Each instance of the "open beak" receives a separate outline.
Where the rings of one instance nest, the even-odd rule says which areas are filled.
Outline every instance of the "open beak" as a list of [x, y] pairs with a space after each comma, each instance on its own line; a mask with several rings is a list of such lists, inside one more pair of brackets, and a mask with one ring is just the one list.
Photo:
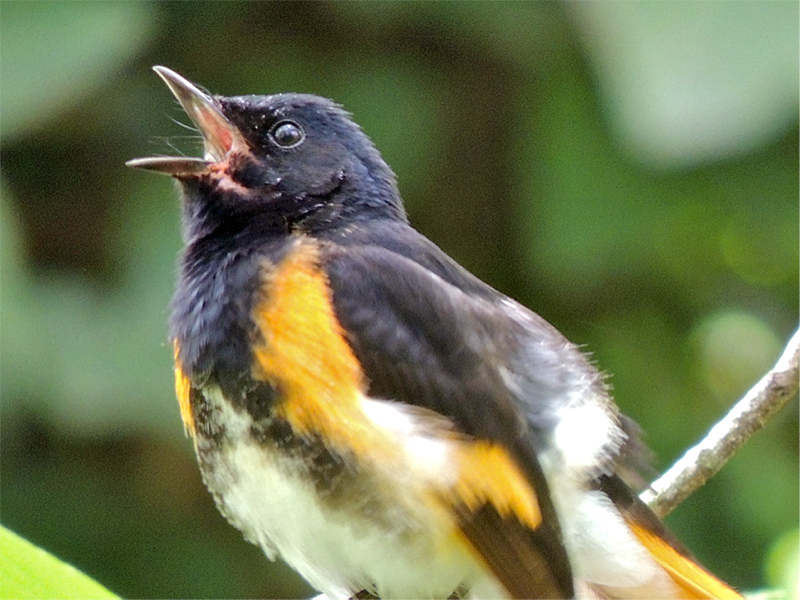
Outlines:
[[185, 78], [164, 66], [153, 66], [154, 70], [167, 85], [202, 134], [205, 154], [203, 158], [165, 156], [138, 158], [127, 161], [126, 166], [163, 173], [173, 176], [188, 176], [207, 172], [210, 165], [222, 161], [233, 147], [245, 144], [234, 127], [220, 111], [211, 97]]

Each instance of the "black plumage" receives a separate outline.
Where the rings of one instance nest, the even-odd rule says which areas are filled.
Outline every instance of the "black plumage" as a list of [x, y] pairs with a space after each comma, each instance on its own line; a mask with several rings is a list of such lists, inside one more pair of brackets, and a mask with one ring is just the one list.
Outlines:
[[[182, 183], [184, 249], [169, 331], [176, 350], [177, 387], [184, 420], [193, 435], [204, 477], [224, 515], [269, 553], [280, 552], [313, 583], [333, 596], [371, 592], [405, 596], [470, 592], [484, 575], [511, 597], [572, 597], [584, 572], [592, 576], [581, 585], [599, 595], [681, 593], [737, 596], [697, 565], [621, 479], [637, 461], [638, 429], [617, 411], [601, 374], [584, 355], [545, 320], [475, 278], [409, 225], [393, 174], [373, 144], [342, 108], [326, 99], [300, 94], [213, 98], [167, 68], [156, 68], [204, 135], [204, 158], [168, 157], [137, 159], [129, 165], [170, 174]], [[324, 511], [323, 531], [308, 529], [303, 516], [292, 513], [294, 497], [272, 499], [274, 489], [291, 489], [310, 512]], [[605, 551], [606, 534], [643, 556], [632, 564]], [[422, 572], [399, 573], [423, 553]], [[377, 557], [368, 539], [376, 534], [386, 537]], [[418, 448], [430, 449], [431, 473]], [[584, 511], [609, 522], [592, 523]]]

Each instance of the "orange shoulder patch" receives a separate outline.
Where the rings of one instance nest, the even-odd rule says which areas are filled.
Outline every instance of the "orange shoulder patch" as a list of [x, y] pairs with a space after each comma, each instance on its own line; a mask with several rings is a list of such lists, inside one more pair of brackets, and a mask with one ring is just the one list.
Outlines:
[[345, 338], [345, 333], [335, 315], [327, 276], [319, 265], [318, 246], [302, 240], [265, 279], [263, 300], [255, 306], [253, 318], [264, 339], [254, 347], [254, 377], [267, 381], [281, 391], [281, 400], [276, 407], [276, 413], [287, 420], [298, 434], [318, 433], [336, 448], [368, 452], [376, 436], [363, 417], [359, 405], [359, 398], [366, 388], [360, 364]]

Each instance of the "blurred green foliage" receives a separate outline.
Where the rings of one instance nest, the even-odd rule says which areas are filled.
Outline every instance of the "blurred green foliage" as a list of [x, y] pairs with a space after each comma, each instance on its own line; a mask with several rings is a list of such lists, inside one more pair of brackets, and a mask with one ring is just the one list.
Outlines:
[[[187, 120], [149, 66], [163, 63], [218, 94], [303, 91], [332, 97], [350, 109], [395, 170], [413, 223], [469, 269], [534, 309], [587, 349], [611, 378], [619, 405], [642, 425], [661, 472], [704, 433], [773, 362], [798, 322], [798, 130], [797, 107], [798, 5], [784, 2], [738, 3], [415, 3], [3, 2], [0, 44], [0, 333], [2, 521], [127, 597], [301, 597], [311, 593], [286, 567], [270, 564], [217, 514], [200, 481], [174, 402], [165, 324], [179, 245], [179, 206], [170, 181], [124, 169], [123, 160], [138, 156], [196, 151], [199, 141], [169, 119]], [[715, 478], [670, 516], [668, 523], [709, 567], [738, 587], [785, 586], [790, 598], [797, 590], [798, 420], [795, 400]]]

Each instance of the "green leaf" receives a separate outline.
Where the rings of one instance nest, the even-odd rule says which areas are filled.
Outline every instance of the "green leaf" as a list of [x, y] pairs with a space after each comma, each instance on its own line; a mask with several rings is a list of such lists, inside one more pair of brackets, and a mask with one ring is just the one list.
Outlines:
[[0, 527], [0, 595], [0, 599], [56, 598], [71, 599], [118, 598], [113, 593], [75, 568], [32, 544], [4, 527]]

